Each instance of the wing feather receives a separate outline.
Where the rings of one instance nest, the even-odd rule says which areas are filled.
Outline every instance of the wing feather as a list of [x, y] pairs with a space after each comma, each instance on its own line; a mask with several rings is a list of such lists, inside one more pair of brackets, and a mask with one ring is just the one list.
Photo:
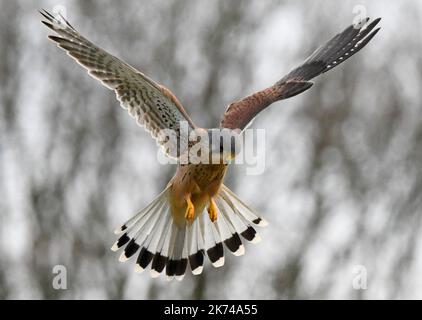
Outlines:
[[[177, 146], [187, 146], [187, 136], [181, 134], [182, 122], [186, 123], [187, 130], [195, 129], [195, 126], [182, 105], [169, 89], [157, 83], [142, 73], [94, 44], [79, 34], [73, 26], [61, 16], [55, 17], [46, 11], [40, 12], [46, 21], [41, 21], [58, 35], [50, 35], [49, 39], [53, 41], [71, 57], [88, 71], [89, 75], [98, 80], [106, 87], [115, 91], [117, 99], [123, 108], [127, 110], [131, 116], [135, 118], [138, 124], [142, 126], [156, 139], [158, 144], [169, 148], [165, 151], [169, 157], [177, 158], [182, 151]], [[169, 143], [168, 131], [163, 129], [174, 130], [174, 146]]]
[[363, 48], [373, 38], [380, 28], [374, 29], [381, 19], [379, 18], [367, 25], [369, 19], [366, 19], [360, 23], [360, 27], [354, 26], [350, 26], [323, 45], [307, 58], [303, 64], [293, 70], [272, 86], [233, 103], [228, 106], [219, 127], [233, 129], [244, 129], [258, 113], [276, 101], [292, 97], [305, 91], [312, 86], [312, 82], [309, 81], [317, 76], [330, 70], [345, 61]]

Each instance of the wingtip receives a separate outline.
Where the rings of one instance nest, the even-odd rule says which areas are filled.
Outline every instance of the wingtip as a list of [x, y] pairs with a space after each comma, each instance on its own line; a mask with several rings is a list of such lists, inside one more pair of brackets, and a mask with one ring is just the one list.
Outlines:
[[42, 23], [46, 26], [51, 29], [53, 29], [53, 25], [49, 22], [42, 20], [41, 19], [41, 23]]
[[379, 17], [373, 20], [375, 21], [372, 21], [376, 24], [378, 24], [382, 19], [383, 18]]
[[48, 35], [47, 38], [51, 41], [56, 43], [56, 44], [64, 40], [64, 39], [58, 36], [52, 35]]
[[371, 26], [375, 26], [381, 21], [381, 17], [379, 17], [375, 19], [371, 22]]
[[353, 22], [351, 26], [347, 27], [350, 28], [352, 28], [357, 30], [361, 29], [365, 26], [366, 26], [370, 19], [369, 17], [365, 17], [356, 22]]
[[50, 21], [53, 21], [54, 20], [54, 16], [49, 12], [45, 9], [38, 10], [38, 12], [46, 19]]
[[369, 43], [370, 40], [380, 31], [381, 27], [379, 27], [373, 30], [363, 39], [362, 40], [363, 45], [361, 46], [363, 47], [368, 43]]
[[123, 226], [120, 226], [114, 230], [114, 234], [118, 235], [120, 234], [127, 229], [126, 225], [121, 225]]
[[43, 8], [37, 10], [41, 15], [46, 16], [44, 15], [48, 12]]
[[352, 25], [355, 29], [359, 29], [361, 31], [374, 28], [380, 21], [382, 19], [379, 17], [371, 21], [371, 18], [367, 17], [358, 22], [358, 23]]
[[260, 227], [267, 227], [268, 225], [268, 221], [262, 218], [261, 219], [261, 220], [259, 224], [257, 225]]

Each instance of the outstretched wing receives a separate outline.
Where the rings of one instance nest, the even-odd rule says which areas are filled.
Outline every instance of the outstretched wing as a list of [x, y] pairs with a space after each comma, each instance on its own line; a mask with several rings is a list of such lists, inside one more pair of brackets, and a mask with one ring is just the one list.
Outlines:
[[369, 18], [361, 22], [361, 27], [356, 27], [352, 25], [320, 47], [310, 56], [306, 59], [304, 63], [289, 73], [271, 87], [260, 91], [229, 105], [220, 124], [221, 128], [238, 129], [243, 130], [252, 119], [262, 110], [274, 102], [294, 96], [310, 88], [313, 84], [310, 80], [317, 76], [330, 70], [345, 61], [359, 51], [373, 38], [380, 28], [378, 28], [372, 31], [379, 22], [380, 18], [375, 20], [365, 27], [369, 20]]
[[50, 35], [49, 39], [53, 41], [70, 56], [86, 69], [91, 76], [99, 80], [105, 86], [114, 91], [122, 107], [128, 111], [130, 115], [134, 117], [139, 125], [143, 126], [156, 139], [158, 144], [166, 147], [166, 154], [176, 159], [182, 151], [176, 146], [187, 146], [187, 134], [183, 134], [184, 131], [193, 129], [195, 126], [178, 100], [168, 89], [149, 78], [134, 68], [95, 45], [82, 36], [62, 17], [55, 17], [44, 10], [41, 14], [47, 20], [41, 22], [54, 31], [59, 35]]

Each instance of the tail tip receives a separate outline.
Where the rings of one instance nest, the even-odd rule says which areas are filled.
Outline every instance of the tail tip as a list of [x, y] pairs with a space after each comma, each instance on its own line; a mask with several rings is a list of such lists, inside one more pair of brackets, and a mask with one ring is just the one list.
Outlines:
[[115, 252], [116, 251], [119, 249], [117, 240], [112, 246], [110, 249]]
[[198, 266], [198, 267], [193, 270], [192, 269], [192, 274], [194, 275], [198, 275], [202, 273], [203, 269], [203, 266]]
[[256, 244], [260, 242], [261, 242], [262, 238], [261, 237], [257, 232], [255, 236], [250, 242], [252, 242], [250, 243]]
[[236, 256], [241, 256], [245, 254], [245, 249], [243, 244], [241, 244], [238, 249], [234, 252], [232, 253]]
[[175, 279], [178, 281], [182, 281], [184, 277], [184, 274], [182, 275], [175, 276]]
[[160, 273], [154, 269], [151, 269], [150, 272], [151, 277], [154, 278], [158, 278], [160, 275]]
[[213, 266], [217, 268], [222, 267], [224, 265], [225, 261], [225, 259], [223, 255], [222, 257], [221, 257], [216, 261], [212, 263]]
[[124, 252], [120, 255], [119, 260], [121, 262], [125, 262], [129, 259], [125, 254], [125, 252]]
[[135, 272], [137, 273], [141, 273], [146, 269], [142, 268], [139, 264], [136, 264], [135, 267]]

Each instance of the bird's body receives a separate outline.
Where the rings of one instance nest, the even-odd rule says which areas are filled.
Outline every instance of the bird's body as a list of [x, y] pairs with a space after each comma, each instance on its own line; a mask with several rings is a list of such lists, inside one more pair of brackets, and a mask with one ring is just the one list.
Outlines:
[[[300, 65], [270, 87], [230, 104], [226, 110], [217, 132], [236, 132], [235, 139], [230, 138], [229, 148], [225, 151], [221, 137], [214, 139], [213, 130], [207, 130], [196, 127], [181, 104], [171, 91], [151, 79], [139, 71], [100, 48], [82, 36], [61, 16], [56, 17], [45, 11], [41, 13], [46, 20], [41, 22], [58, 34], [48, 37], [87, 70], [89, 74], [114, 92], [121, 105], [142, 126], [151, 133], [159, 145], [165, 148], [167, 156], [177, 160], [178, 166], [175, 174], [166, 187], [152, 202], [115, 231], [120, 236], [111, 249], [125, 248], [119, 259], [125, 261], [137, 254], [136, 270], [140, 272], [151, 265], [151, 275], [156, 278], [165, 268], [166, 278], [182, 280], [189, 262], [193, 274], [201, 274], [206, 255], [214, 266], [221, 267], [224, 263], [223, 245], [236, 256], [244, 254], [244, 247], [240, 236], [245, 240], [255, 243], [261, 240], [254, 226], [265, 226], [266, 222], [223, 184], [228, 161], [237, 154], [232, 143], [256, 115], [274, 102], [292, 97], [309, 89], [313, 84], [310, 80], [342, 63], [363, 48], [380, 29], [374, 29], [380, 19], [368, 23], [370, 19], [364, 19], [360, 25], [348, 27], [319, 48]], [[197, 145], [189, 142], [188, 132], [195, 132], [211, 138], [212, 142], [205, 154], [204, 161], [182, 161]]]
[[175, 220], [179, 226], [184, 226], [186, 222], [186, 218], [185, 218], [187, 206], [186, 198], [190, 197], [194, 208], [194, 220], [203, 212], [205, 208], [210, 206], [211, 199], [213, 199], [218, 193], [223, 182], [227, 168], [227, 164], [201, 164], [194, 164], [178, 165], [175, 175], [169, 182], [170, 186], [169, 195], [172, 213]]

